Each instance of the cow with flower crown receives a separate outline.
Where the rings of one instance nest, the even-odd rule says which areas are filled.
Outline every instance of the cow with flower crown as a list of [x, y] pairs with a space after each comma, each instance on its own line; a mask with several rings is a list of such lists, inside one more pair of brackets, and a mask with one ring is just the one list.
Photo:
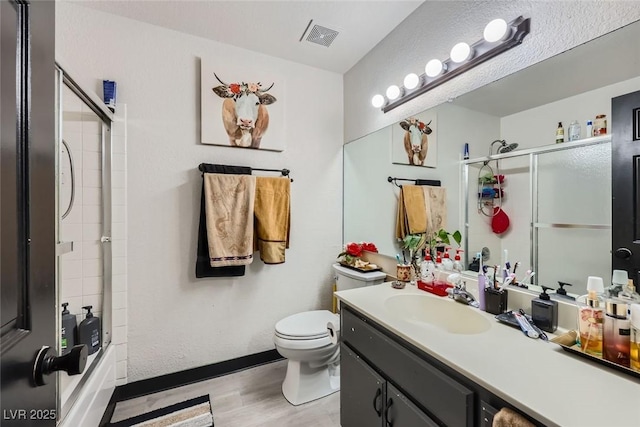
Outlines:
[[429, 126], [432, 121], [425, 123], [413, 117], [409, 117], [398, 124], [405, 130], [404, 141], [404, 148], [408, 157], [408, 161], [410, 165], [424, 166], [424, 162], [427, 156], [428, 148], [428, 139], [427, 135], [431, 134], [432, 130]]
[[232, 146], [258, 149], [262, 138], [267, 130], [269, 123], [269, 115], [266, 106], [276, 102], [276, 98], [267, 92], [272, 88], [274, 84], [263, 90], [261, 83], [224, 83], [214, 72], [214, 76], [222, 84], [211, 89], [218, 97], [225, 98], [222, 107], [222, 120]]

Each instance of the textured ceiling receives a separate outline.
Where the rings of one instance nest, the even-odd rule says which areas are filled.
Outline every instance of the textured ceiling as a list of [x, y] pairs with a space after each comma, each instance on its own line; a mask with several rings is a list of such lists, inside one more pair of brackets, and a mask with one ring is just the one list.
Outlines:
[[[255, 51], [334, 72], [345, 73], [418, 7], [422, 1], [261, 1], [209, 1], [176, 0], [170, 1], [136, 0], [122, 1], [116, 0], [100, 1], [70, 0], [84, 6], [117, 15]], [[340, 32], [329, 48], [309, 42], [305, 39], [299, 41], [310, 20], [315, 24]]]

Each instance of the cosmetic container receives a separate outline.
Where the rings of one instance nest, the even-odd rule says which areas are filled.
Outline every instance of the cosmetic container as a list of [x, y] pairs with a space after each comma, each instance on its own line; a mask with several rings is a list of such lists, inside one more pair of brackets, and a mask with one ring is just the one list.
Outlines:
[[76, 317], [75, 315], [71, 314], [67, 307], [70, 304], [66, 302], [62, 304], [63, 308], [61, 321], [62, 325], [61, 336], [61, 354], [63, 355], [69, 353], [76, 343], [77, 328]]
[[640, 372], [640, 304], [632, 304], [630, 307], [631, 318], [630, 353], [630, 368], [635, 371]]
[[562, 122], [558, 122], [558, 126], [556, 130], [556, 135], [555, 142], [558, 143], [563, 143], [564, 141], [564, 129], [562, 125]]
[[604, 359], [628, 368], [630, 367], [630, 322], [627, 314], [628, 306], [627, 302], [617, 299], [607, 299], [606, 304], [603, 333], [603, 357]]
[[581, 128], [579, 123], [576, 119], [570, 123], [570, 124], [568, 132], [568, 141], [575, 141], [580, 139], [581, 133]]
[[635, 303], [640, 303], [640, 295], [637, 293], [632, 279], [628, 279], [626, 287], [622, 291], [618, 293], [618, 298], [629, 301], [630, 304]]
[[533, 322], [541, 329], [547, 332], [553, 332], [557, 329], [558, 323], [558, 303], [550, 298], [546, 291], [551, 289], [553, 289], [542, 285], [543, 291], [536, 300], [535, 298], [531, 303], [531, 310]]
[[78, 340], [80, 344], [84, 344], [87, 346], [89, 355], [95, 353], [101, 347], [101, 334], [100, 319], [94, 316], [90, 309], [94, 308], [90, 305], [82, 307], [82, 308], [88, 311], [85, 318], [78, 327]]
[[601, 305], [601, 300], [597, 295], [595, 290], [589, 290], [584, 304], [579, 302], [578, 309], [578, 324], [580, 336], [580, 344], [583, 352], [598, 357], [602, 357], [603, 333], [604, 311]]
[[611, 282], [611, 286], [607, 288], [605, 293], [607, 297], [614, 298], [618, 296], [620, 292], [622, 292], [628, 284], [628, 274], [626, 270], [613, 270]]

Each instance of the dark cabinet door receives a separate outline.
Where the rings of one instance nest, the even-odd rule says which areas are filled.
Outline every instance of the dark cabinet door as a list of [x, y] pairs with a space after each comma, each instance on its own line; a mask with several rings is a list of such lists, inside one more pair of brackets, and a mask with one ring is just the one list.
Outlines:
[[612, 268], [626, 270], [636, 286], [640, 283], [640, 135], [640, 91], [617, 97], [612, 99], [612, 230]]
[[1, 324], [0, 329], [1, 378], [0, 421], [1, 426], [55, 426], [57, 417], [56, 404], [56, 375], [47, 376], [45, 385], [36, 387], [34, 378], [39, 371], [34, 369], [36, 354], [43, 356], [42, 346], [55, 348], [56, 333], [55, 282], [55, 116], [54, 43], [55, 1], [0, 0], [0, 261]]
[[391, 384], [387, 382], [387, 395], [384, 414], [386, 427], [438, 427], [439, 425], [430, 418]]
[[372, 369], [355, 353], [345, 344], [341, 344], [341, 363], [340, 418], [342, 427], [372, 427], [383, 426], [383, 417], [385, 397], [385, 380]]

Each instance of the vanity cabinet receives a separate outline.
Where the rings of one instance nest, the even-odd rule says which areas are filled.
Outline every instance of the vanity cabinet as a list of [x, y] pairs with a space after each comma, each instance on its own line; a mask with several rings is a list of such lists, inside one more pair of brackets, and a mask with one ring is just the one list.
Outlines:
[[[386, 427], [442, 426], [457, 427], [490, 426], [495, 409], [510, 405], [430, 355], [426, 354], [343, 302], [341, 312], [341, 427], [379, 426]], [[468, 351], [462, 347], [459, 351]]]
[[415, 405], [395, 387], [373, 369], [346, 345], [341, 344], [341, 427], [348, 427], [438, 427], [437, 423]]

